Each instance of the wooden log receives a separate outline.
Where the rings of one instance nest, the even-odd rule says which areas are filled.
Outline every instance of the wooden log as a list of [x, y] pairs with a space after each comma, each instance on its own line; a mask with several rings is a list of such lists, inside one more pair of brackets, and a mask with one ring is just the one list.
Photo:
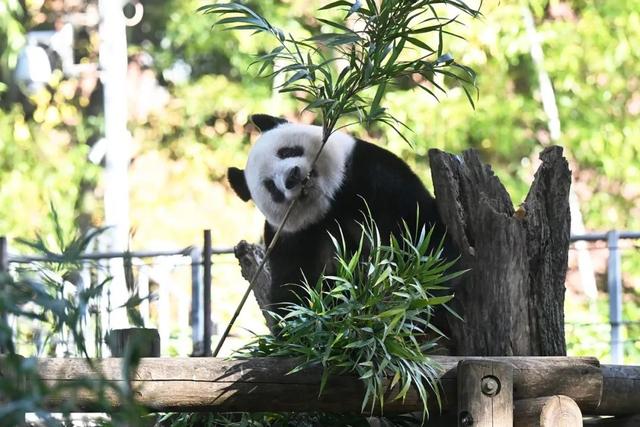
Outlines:
[[640, 414], [640, 366], [618, 365], [602, 365], [603, 379], [603, 392], [601, 402], [594, 413], [604, 415], [629, 415]]
[[524, 204], [517, 211], [503, 186], [488, 165], [482, 163], [477, 151], [467, 150], [460, 157], [434, 149], [429, 151], [432, 178], [439, 211], [450, 235], [461, 251], [461, 267], [470, 269], [456, 285], [456, 297], [453, 302], [455, 308], [465, 318], [464, 323], [451, 316], [449, 320], [452, 339], [456, 345], [455, 354], [480, 356], [503, 355], [566, 355], [564, 336], [564, 282], [567, 265], [570, 232], [568, 199], [571, 176], [560, 147], [548, 147], [540, 156], [542, 162]]
[[459, 362], [457, 370], [458, 400], [458, 427], [492, 427], [496, 426], [507, 427], [513, 426], [513, 366], [508, 363], [494, 361], [476, 360], [464, 360]]
[[[160, 339], [158, 329], [142, 328], [129, 328], [127, 329], [117, 329], [109, 331], [106, 340], [108, 346], [113, 357], [124, 357], [127, 352], [134, 350], [139, 357], [160, 357]], [[127, 348], [127, 347], [136, 346], [130, 349]]]
[[582, 414], [579, 407], [574, 400], [566, 396], [560, 395], [518, 400], [514, 403], [514, 427], [582, 427]]
[[640, 415], [632, 415], [634, 416], [611, 417], [600, 417], [588, 418], [583, 421], [583, 426], [588, 427], [636, 427], [640, 426]]
[[[323, 394], [318, 397], [321, 369], [309, 369], [287, 375], [297, 364], [296, 360], [286, 359], [260, 358], [238, 361], [210, 358], [143, 358], [132, 380], [140, 403], [156, 411], [290, 411], [294, 412], [319, 411], [355, 413], [360, 411], [364, 391], [360, 379], [348, 376], [334, 377], [330, 379]], [[597, 359], [591, 358], [521, 357], [489, 358], [513, 366], [514, 395], [517, 400], [548, 395], [562, 394], [573, 398], [585, 412], [593, 411], [599, 403], [602, 385], [602, 379]], [[67, 384], [81, 378], [97, 378], [84, 359], [38, 359], [38, 371], [47, 384]], [[457, 401], [457, 365], [461, 357], [433, 356], [433, 361], [439, 365], [444, 410], [455, 409]], [[387, 400], [384, 409], [385, 413], [422, 411], [421, 402], [414, 390], [403, 400]], [[122, 360], [113, 358], [96, 361], [105, 378], [112, 383], [122, 383]], [[91, 410], [92, 395], [78, 388], [67, 391], [50, 402], [53, 409], [61, 401], [73, 400], [71, 393], [78, 393], [76, 401], [78, 410]], [[114, 396], [108, 395], [113, 405], [119, 405]], [[0, 376], [5, 367], [0, 358]], [[435, 403], [430, 409], [439, 412]]]

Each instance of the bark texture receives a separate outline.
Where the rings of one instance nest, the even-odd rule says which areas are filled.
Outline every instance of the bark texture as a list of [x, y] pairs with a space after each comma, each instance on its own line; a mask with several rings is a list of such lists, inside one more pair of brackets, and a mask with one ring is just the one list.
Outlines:
[[[234, 247], [234, 253], [239, 262], [241, 269], [241, 274], [249, 283], [265, 256], [264, 248], [261, 245], [251, 244], [243, 240]], [[274, 333], [275, 320], [264, 310], [270, 310], [270, 285], [271, 279], [268, 264], [268, 262], [260, 273], [253, 288], [253, 294], [259, 306], [263, 312], [269, 330]]]
[[[244, 360], [231, 360], [216, 358], [172, 358], [142, 358], [130, 380], [138, 403], [158, 412], [225, 411], [259, 412], [264, 411], [298, 412], [321, 411], [340, 413], [360, 413], [365, 390], [362, 381], [356, 376], [330, 376], [322, 394], [318, 394], [322, 376], [322, 367], [316, 367], [290, 373], [302, 360], [282, 358], [255, 358]], [[597, 358], [525, 358], [495, 358], [513, 369], [513, 399], [525, 399], [560, 394], [571, 397], [586, 414], [592, 413], [600, 402], [603, 379]], [[40, 358], [32, 360], [43, 383], [50, 386], [64, 386], [49, 398], [49, 407], [59, 409], [63, 403], [78, 412], [94, 410], [96, 397], [89, 387], [71, 387], [77, 380], [89, 385], [97, 379], [96, 370], [115, 388], [121, 387], [123, 382], [123, 358], [93, 359], [94, 369], [82, 358]], [[455, 410], [457, 401], [458, 364], [462, 357], [433, 356], [441, 385], [442, 411]], [[384, 413], [403, 413], [422, 410], [422, 402], [416, 390], [412, 388], [404, 399], [391, 399], [399, 391], [397, 386], [386, 394]], [[109, 387], [104, 397], [115, 407], [120, 406], [119, 397]], [[7, 375], [8, 366], [0, 356], [0, 376]], [[431, 414], [440, 412], [435, 399], [429, 399]], [[392, 379], [388, 378], [384, 387], [389, 387]]]
[[452, 317], [449, 320], [453, 340], [456, 345], [456, 354], [481, 356], [504, 355], [566, 355], [564, 335], [564, 283], [567, 266], [570, 233], [569, 192], [571, 177], [567, 162], [562, 156], [562, 148], [554, 146], [545, 149], [540, 155], [541, 163], [531, 188], [523, 204], [516, 210], [504, 187], [488, 165], [482, 163], [476, 150], [467, 150], [459, 157], [433, 149], [429, 154], [435, 193], [441, 215], [451, 236], [460, 249], [462, 268], [469, 269], [456, 286], [456, 308], [466, 321], [461, 322]]

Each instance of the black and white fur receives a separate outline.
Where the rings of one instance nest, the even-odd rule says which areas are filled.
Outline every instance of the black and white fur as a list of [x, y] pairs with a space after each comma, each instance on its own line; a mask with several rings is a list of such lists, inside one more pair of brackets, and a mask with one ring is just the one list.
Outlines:
[[[304, 276], [312, 285], [322, 273], [331, 273], [335, 252], [328, 233], [338, 237], [340, 228], [349, 247], [355, 248], [360, 238], [361, 230], [357, 223], [363, 220], [367, 204], [383, 239], [399, 232], [403, 220], [411, 227], [419, 226], [434, 227], [433, 241], [435, 246], [445, 235], [445, 228], [440, 218], [435, 201], [406, 163], [389, 151], [341, 132], [334, 133], [327, 142], [313, 170], [311, 164], [321, 144], [322, 130], [317, 126], [290, 123], [285, 120], [265, 115], [253, 115], [252, 120], [263, 133], [252, 148], [244, 171], [236, 168], [229, 168], [228, 177], [232, 188], [245, 201], [252, 199], [266, 218], [264, 233], [265, 244], [269, 245], [289, 205], [296, 197], [300, 196], [269, 259], [272, 280], [270, 300], [274, 303], [295, 301], [294, 288], [287, 284], [300, 284]], [[449, 241], [445, 239], [445, 254], [453, 256], [455, 250]], [[302, 195], [302, 181], [309, 173], [311, 178]]]

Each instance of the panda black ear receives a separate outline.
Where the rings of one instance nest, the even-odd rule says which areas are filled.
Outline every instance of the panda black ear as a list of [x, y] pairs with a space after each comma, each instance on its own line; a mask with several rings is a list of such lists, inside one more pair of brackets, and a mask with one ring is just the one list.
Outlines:
[[255, 114], [250, 117], [252, 122], [256, 125], [261, 132], [265, 132], [274, 128], [281, 124], [288, 123], [287, 119], [272, 116], [264, 114]]
[[251, 200], [251, 195], [245, 178], [244, 171], [234, 167], [228, 168], [228, 180], [232, 188], [239, 197], [245, 202]]

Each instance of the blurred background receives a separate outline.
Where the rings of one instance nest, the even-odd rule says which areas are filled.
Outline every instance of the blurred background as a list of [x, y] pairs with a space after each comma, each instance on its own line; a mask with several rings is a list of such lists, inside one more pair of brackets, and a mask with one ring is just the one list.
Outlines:
[[[101, 329], [127, 326], [128, 319], [116, 311], [131, 277], [143, 301], [140, 312], [146, 326], [160, 328], [163, 355], [186, 355], [202, 351], [203, 317], [202, 264], [203, 230], [211, 229], [213, 252], [211, 303], [214, 346], [247, 286], [230, 249], [240, 240], [260, 241], [263, 219], [253, 205], [239, 201], [225, 181], [227, 167], [243, 167], [249, 148], [258, 135], [248, 120], [250, 114], [264, 112], [307, 123], [315, 119], [294, 98], [278, 93], [272, 80], [255, 77], [259, 69], [250, 66], [257, 53], [264, 53], [272, 45], [250, 33], [212, 30], [213, 19], [195, 11], [208, 1], [185, 0], [0, 0], [0, 235], [8, 239], [10, 269], [29, 262], [30, 251], [17, 238], [55, 239], [56, 228], [86, 232], [101, 226], [111, 226], [89, 250], [105, 255], [131, 250], [141, 256], [98, 260], [115, 277], [101, 307], [94, 308]], [[479, 97], [473, 110], [461, 89], [453, 86], [437, 101], [415, 88], [419, 81], [401, 81], [382, 102], [414, 131], [405, 135], [416, 145], [413, 149], [389, 129], [351, 127], [348, 131], [383, 145], [407, 160], [430, 187], [427, 150], [434, 147], [456, 153], [468, 148], [478, 149], [485, 162], [490, 163], [517, 205], [523, 201], [537, 167], [539, 151], [551, 144], [563, 145], [573, 173], [572, 212], [572, 241], [566, 299], [566, 329], [569, 355], [592, 355], [606, 361], [640, 364], [640, 60], [640, 0], [484, 1], [480, 20], [467, 20], [457, 29], [467, 40], [450, 37], [447, 43], [454, 58], [478, 72]], [[302, 37], [323, 27], [314, 16], [324, 1], [310, 0], [246, 1], [274, 24]], [[252, 297], [223, 352], [229, 351], [267, 328]], [[32, 327], [18, 326], [24, 354], [61, 352], [54, 344], [40, 345]], [[78, 272], [86, 284], [100, 279], [103, 270], [94, 264]], [[52, 205], [57, 213], [57, 221], [51, 220]]]

